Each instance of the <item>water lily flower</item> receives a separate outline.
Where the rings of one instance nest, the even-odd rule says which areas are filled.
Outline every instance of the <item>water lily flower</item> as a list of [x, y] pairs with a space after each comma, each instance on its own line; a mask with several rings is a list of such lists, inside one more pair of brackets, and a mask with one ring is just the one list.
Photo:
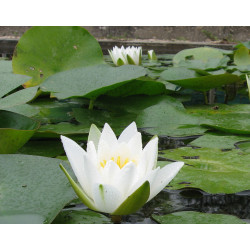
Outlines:
[[123, 47], [119, 48], [116, 46], [112, 48], [114, 49], [112, 50], [108, 50], [109, 53], [112, 59], [114, 64], [117, 66], [125, 65], [129, 64], [136, 65], [140, 65], [141, 63], [142, 49], [141, 47], [137, 47], [131, 46], [133, 47], [127, 47], [126, 49], [122, 46]]
[[148, 56], [149, 60], [157, 60], [156, 54], [155, 54], [154, 50], [149, 50], [148, 52]]
[[250, 81], [249, 76], [246, 75], [247, 84], [248, 86], [249, 98], [250, 100]]
[[73, 180], [62, 165], [59, 165], [69, 180], [76, 193], [84, 204], [93, 210], [112, 214], [113, 215], [123, 215], [135, 212], [159, 193], [176, 175], [183, 165], [183, 162], [176, 162], [169, 164], [162, 168], [157, 167], [158, 143], [158, 136], [153, 137], [143, 149], [141, 135], [137, 130], [135, 122], [133, 122], [122, 132], [118, 140], [113, 131], [107, 123], [104, 126], [102, 134], [95, 125], [91, 126], [88, 139], [86, 151], [79, 146], [76, 142], [64, 136], [61, 136], [62, 143], [69, 161], [79, 183], [79, 185]]

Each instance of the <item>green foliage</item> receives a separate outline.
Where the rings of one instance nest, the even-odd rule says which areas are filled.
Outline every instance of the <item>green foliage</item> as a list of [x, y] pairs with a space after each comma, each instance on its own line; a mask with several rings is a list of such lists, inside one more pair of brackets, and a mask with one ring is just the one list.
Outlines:
[[216, 214], [204, 213], [192, 211], [184, 211], [182, 212], [177, 212], [165, 215], [153, 215], [153, 219], [155, 219], [158, 223], [163, 224], [246, 224], [244, 221], [234, 216], [222, 214]]
[[189, 183], [187, 186], [201, 189], [209, 193], [234, 193], [250, 189], [250, 185], [249, 181], [250, 175], [250, 170], [249, 165], [250, 155], [238, 149], [234, 149], [229, 151], [225, 151], [218, 149], [207, 148], [195, 149], [188, 147], [183, 147], [173, 150], [165, 150], [161, 156], [165, 157], [165, 158], [177, 161], [184, 161], [187, 165], [184, 166], [179, 173], [169, 185], [171, 189], [178, 189], [186, 187], [186, 182]]
[[[63, 207], [68, 203], [75, 198], [74, 192], [59, 167], [60, 160], [37, 156], [23, 155], [13, 155], [0, 155], [0, 176], [5, 178], [1, 178], [0, 215], [0, 223], [20, 223], [24, 224], [37, 223], [51, 223]], [[68, 165], [65, 162], [64, 165]]]
[[7, 111], [1, 111], [0, 109], [0, 118], [1, 116], [0, 123], [0, 154], [3, 154], [14, 153], [26, 143], [32, 136], [38, 128], [39, 127], [39, 123], [27, 117], [14, 113]]
[[23, 34], [16, 47], [13, 57], [12, 64], [14, 73], [27, 75], [33, 78], [25, 84], [26, 87], [38, 85], [50, 76], [56, 73], [74, 68], [88, 66], [103, 63], [103, 57], [101, 47], [94, 37], [89, 34], [88, 31], [80, 27], [62, 26], [36, 27], [31, 28]]

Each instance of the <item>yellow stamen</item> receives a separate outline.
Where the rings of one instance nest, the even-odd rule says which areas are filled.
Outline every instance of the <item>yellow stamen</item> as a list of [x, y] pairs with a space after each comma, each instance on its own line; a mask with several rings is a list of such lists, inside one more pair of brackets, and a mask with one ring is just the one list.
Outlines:
[[[113, 158], [112, 156], [110, 160], [114, 161], [119, 167], [121, 169], [130, 161], [129, 158], [126, 158], [123, 163], [121, 160], [121, 158], [119, 155], [116, 159], [116, 162], [115, 160], [114, 156]], [[102, 160], [104, 161], [100, 162], [101, 167], [102, 167], [104, 168], [107, 162], [106, 160]], [[135, 160], [132, 160], [132, 162], [136, 163]]]

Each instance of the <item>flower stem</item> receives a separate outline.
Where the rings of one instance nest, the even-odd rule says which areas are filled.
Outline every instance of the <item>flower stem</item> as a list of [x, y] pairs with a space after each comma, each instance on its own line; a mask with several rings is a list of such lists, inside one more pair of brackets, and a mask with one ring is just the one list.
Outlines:
[[208, 100], [207, 93], [206, 91], [203, 92], [205, 100], [205, 104], [208, 104]]
[[122, 218], [122, 216], [120, 215], [111, 215], [111, 221], [115, 224], [121, 224]]
[[95, 99], [90, 99], [89, 106], [88, 110], [89, 108], [89, 110], [93, 110]]

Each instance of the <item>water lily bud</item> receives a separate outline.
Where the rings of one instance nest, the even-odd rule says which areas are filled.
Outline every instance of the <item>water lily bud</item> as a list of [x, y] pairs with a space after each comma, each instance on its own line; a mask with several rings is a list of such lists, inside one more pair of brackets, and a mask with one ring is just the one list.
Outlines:
[[250, 81], [249, 76], [246, 75], [247, 84], [248, 86], [249, 98], [250, 100]]
[[154, 50], [149, 50], [148, 52], [148, 56], [149, 60], [157, 60], [156, 54], [155, 54]]
[[108, 50], [109, 53], [112, 59], [113, 63], [117, 66], [125, 65], [129, 64], [136, 65], [140, 65], [141, 63], [142, 49], [141, 47], [137, 47], [131, 46], [133, 47], [127, 47], [126, 49], [122, 46], [123, 47], [119, 48], [116, 46], [112, 48], [114, 49], [112, 50]]
[[153, 137], [143, 149], [141, 134], [137, 130], [135, 122], [133, 122], [122, 132], [118, 139], [108, 124], [105, 124], [102, 132], [94, 125], [91, 126], [88, 139], [86, 151], [79, 146], [76, 142], [64, 136], [61, 136], [63, 146], [69, 161], [79, 183], [78, 185], [69, 175], [62, 165], [59, 165], [69, 180], [76, 193], [84, 204], [93, 210], [112, 214], [113, 215], [122, 215], [134, 213], [159, 193], [176, 175], [183, 165], [183, 162], [176, 162], [169, 164], [162, 168], [157, 167], [158, 145], [158, 136]]

